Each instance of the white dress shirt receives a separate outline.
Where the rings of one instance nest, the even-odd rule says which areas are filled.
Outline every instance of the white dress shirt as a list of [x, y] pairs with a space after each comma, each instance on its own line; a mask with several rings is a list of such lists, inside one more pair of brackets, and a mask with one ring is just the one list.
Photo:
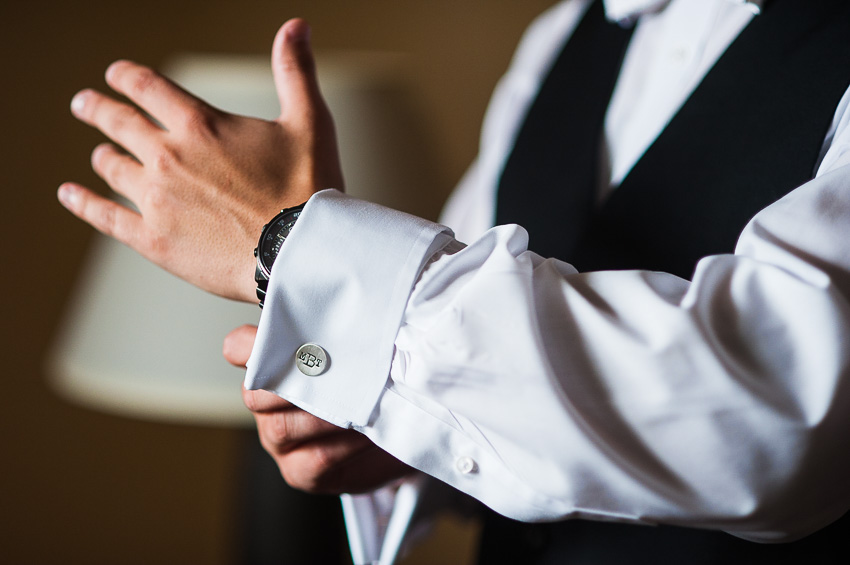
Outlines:
[[[312, 197], [275, 263], [245, 386], [270, 390], [325, 420], [361, 431], [396, 458], [470, 495], [508, 517], [529, 521], [574, 518], [674, 524], [719, 529], [755, 541], [783, 541], [808, 534], [844, 514], [850, 500], [850, 451], [845, 439], [850, 422], [850, 241], [850, 93], [841, 98], [815, 178], [756, 215], [741, 234], [734, 254], [704, 257], [690, 282], [665, 273], [634, 271], [578, 273], [571, 265], [528, 252], [526, 231], [514, 225], [492, 228], [497, 180], [524, 116], [551, 64], [588, 5], [588, 0], [560, 3], [532, 24], [495, 93], [483, 127], [480, 153], [445, 209], [442, 226], [326, 190]], [[754, 14], [750, 6], [725, 0], [605, 0], [608, 17], [638, 23], [605, 119], [608, 161], [600, 191], [614, 189]], [[296, 368], [295, 351], [308, 341], [324, 347], [331, 362], [320, 376], [306, 376]]]

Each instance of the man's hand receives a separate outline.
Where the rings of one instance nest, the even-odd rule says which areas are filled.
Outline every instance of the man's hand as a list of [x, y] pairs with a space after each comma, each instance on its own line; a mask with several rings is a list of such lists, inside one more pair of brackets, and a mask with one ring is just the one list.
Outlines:
[[[410, 468], [376, 446], [362, 434], [334, 426], [300, 409], [272, 393], [264, 391], [248, 391], [243, 389], [243, 400], [254, 415], [262, 444], [276, 462], [286, 482], [296, 488], [315, 493], [356, 493], [375, 489], [411, 472]], [[224, 340], [224, 356], [231, 364], [244, 367], [252, 349], [257, 330], [256, 326], [243, 326], [231, 332]]]
[[252, 254], [263, 224], [285, 207], [301, 204], [319, 189], [343, 187], [332, 119], [319, 91], [309, 41], [309, 28], [303, 20], [292, 20], [283, 25], [275, 38], [272, 56], [273, 73], [282, 109], [279, 119], [267, 121], [226, 114], [197, 99], [149, 68], [124, 60], [112, 64], [105, 75], [109, 86], [135, 103], [138, 108], [92, 90], [82, 90], [72, 100], [72, 111], [80, 120], [99, 129], [122, 148], [108, 142], [97, 147], [92, 154], [92, 167], [116, 192], [126, 197], [138, 208], [137, 212], [104, 198], [79, 185], [67, 182], [59, 188], [59, 199], [70, 211], [107, 235], [117, 238], [159, 265], [191, 283], [222, 296], [247, 301], [255, 301], [253, 274], [255, 263]]

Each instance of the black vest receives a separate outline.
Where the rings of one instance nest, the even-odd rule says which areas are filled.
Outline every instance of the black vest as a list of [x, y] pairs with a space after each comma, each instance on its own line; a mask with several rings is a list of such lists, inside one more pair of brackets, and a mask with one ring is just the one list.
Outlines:
[[[737, 38], [620, 185], [600, 207], [593, 204], [604, 109], [610, 96], [628, 34], [603, 21], [601, 3], [596, 0], [552, 68], [526, 118], [502, 175], [497, 200], [496, 223], [518, 223], [530, 231], [529, 249], [572, 262], [579, 270], [624, 269], [661, 270], [690, 279], [697, 260], [708, 255], [733, 252], [738, 235], [754, 214], [813, 177], [823, 141], [838, 102], [850, 83], [850, 2], [843, 0], [773, 0]], [[771, 546], [746, 542], [723, 533], [666, 526], [652, 527], [597, 523], [575, 520], [543, 525], [522, 524], [491, 514], [486, 519], [479, 560], [480, 564], [707, 564], [850, 563], [850, 516], [798, 542]], [[559, 109], [553, 100], [569, 100], [569, 107]]]

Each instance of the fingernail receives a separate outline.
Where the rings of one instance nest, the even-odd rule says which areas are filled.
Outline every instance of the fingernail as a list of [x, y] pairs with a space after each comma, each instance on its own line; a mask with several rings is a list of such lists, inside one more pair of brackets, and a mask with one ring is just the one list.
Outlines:
[[58, 196], [59, 201], [67, 208], [72, 210], [75, 209], [79, 202], [80, 197], [78, 189], [72, 185], [64, 184], [59, 187]]
[[87, 100], [89, 96], [89, 91], [85, 90], [81, 91], [74, 96], [71, 102], [71, 109], [74, 114], [80, 114], [84, 108]]

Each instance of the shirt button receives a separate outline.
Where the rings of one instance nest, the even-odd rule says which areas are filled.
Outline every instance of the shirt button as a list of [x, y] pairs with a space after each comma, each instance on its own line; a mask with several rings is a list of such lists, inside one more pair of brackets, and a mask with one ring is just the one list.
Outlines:
[[310, 376], [317, 376], [323, 373], [327, 368], [329, 362], [327, 353], [323, 348], [315, 344], [309, 343], [301, 346], [296, 353], [296, 367], [304, 374]]
[[462, 456], [456, 460], [456, 467], [459, 472], [465, 475], [473, 473], [477, 471], [477, 465], [475, 461], [470, 457], [466, 456]]

